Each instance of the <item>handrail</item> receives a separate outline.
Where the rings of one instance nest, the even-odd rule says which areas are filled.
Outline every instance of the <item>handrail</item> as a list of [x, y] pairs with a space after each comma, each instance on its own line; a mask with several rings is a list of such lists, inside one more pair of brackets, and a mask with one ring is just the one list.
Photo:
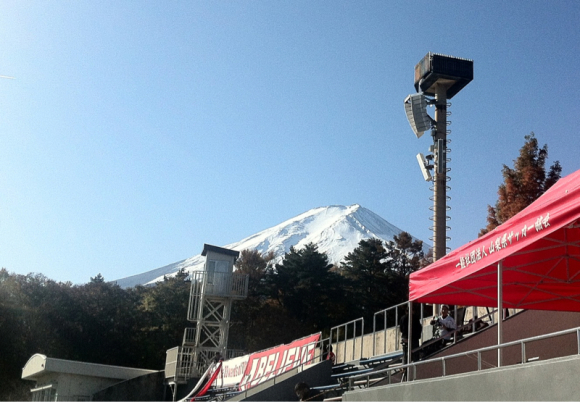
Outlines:
[[[387, 308], [374, 313], [373, 320], [373, 355], [377, 354], [376, 353], [376, 337], [377, 331], [376, 326], [377, 316], [382, 314], [384, 322], [384, 327], [382, 331], [384, 331], [383, 342], [384, 344], [383, 348], [383, 352], [386, 353], [387, 347], [387, 331], [388, 327], [387, 314], [390, 310], [395, 310], [395, 324], [391, 327], [397, 327], [399, 323], [398, 311], [399, 307], [403, 307], [404, 305], [408, 305], [408, 301]], [[395, 345], [399, 345], [398, 338], [395, 341]]]
[[482, 348], [441, 357], [397, 366], [374, 371], [372, 373], [349, 376], [349, 381], [348, 390], [353, 390], [354, 381], [361, 379], [366, 379], [368, 384], [371, 377], [385, 373], [386, 372], [391, 385], [391, 372], [403, 369], [408, 372], [409, 367], [413, 369], [413, 380], [416, 380], [416, 367], [425, 364], [431, 364], [441, 360], [442, 368], [442, 377], [446, 377], [446, 360], [448, 360], [463, 356], [472, 355], [477, 352], [478, 360], [478, 367], [477, 371], [481, 371], [481, 356], [483, 352], [500, 349], [520, 344], [520, 348], [522, 355], [521, 364], [527, 363], [525, 352], [526, 343], [542, 340], [573, 333], [576, 333], [577, 341], [577, 354], [580, 355], [580, 327], [569, 329], [523, 339], [500, 344], [501, 345], [493, 345]]
[[[374, 313], [372, 332], [365, 333], [364, 328], [364, 319], [360, 318], [331, 328], [330, 333], [330, 344], [336, 343], [335, 351], [336, 353], [339, 346], [343, 347], [340, 354], [338, 352], [336, 363], [347, 362], [347, 342], [352, 340], [352, 360], [356, 360], [358, 356], [360, 359], [365, 355], [375, 356], [378, 354], [401, 350], [399, 321], [403, 314], [398, 311], [410, 302], [407, 301], [387, 308]], [[491, 317], [491, 323], [493, 323], [493, 317], [495, 310], [481, 317], [476, 317], [475, 322], [480, 322], [487, 317]], [[356, 344], [357, 338], [361, 338], [360, 355], [357, 355]], [[378, 330], [378, 317], [383, 315], [383, 328]], [[423, 307], [421, 303], [420, 318], [422, 323], [427, 318], [424, 314]], [[382, 351], [377, 350], [381, 345], [378, 341], [380, 333], [383, 333], [382, 347]], [[372, 344], [363, 342], [366, 336], [372, 336]], [[348, 332], [351, 325], [355, 327], [352, 336], [348, 338]], [[358, 321], [362, 322], [361, 329], [361, 335], [356, 335], [359, 329], [357, 325]], [[454, 335], [470, 324], [461, 326], [453, 332]], [[391, 326], [387, 315], [394, 315], [394, 321]], [[435, 341], [429, 340], [422, 343], [425, 346]], [[395, 337], [394, 342], [390, 342], [391, 334]], [[344, 340], [341, 335], [340, 330], [344, 329]], [[344, 346], [339, 344], [344, 342]], [[394, 349], [390, 349], [394, 344]], [[366, 349], [370, 347], [370, 351]]]
[[[330, 339], [330, 343], [332, 346], [333, 332], [336, 331], [336, 342], [337, 346], [340, 341], [339, 338], [339, 329], [344, 327], [344, 351], [342, 357], [343, 361], [340, 362], [346, 362], [348, 328], [351, 323], [353, 327], [353, 350], [352, 348], [353, 360], [357, 359], [356, 358], [356, 353], [357, 323], [360, 322], [360, 333], [361, 331], [360, 340], [361, 338], [360, 347], [360, 353], [359, 358], [362, 358], [363, 351], [364, 323], [364, 318], [360, 318], [356, 319], [348, 322], [331, 328], [329, 337]], [[336, 363], [338, 363], [338, 355], [337, 359]]]

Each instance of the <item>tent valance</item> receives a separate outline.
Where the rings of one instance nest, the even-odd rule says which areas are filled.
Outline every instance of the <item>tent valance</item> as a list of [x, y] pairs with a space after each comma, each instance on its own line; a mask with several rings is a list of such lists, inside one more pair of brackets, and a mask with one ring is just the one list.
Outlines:
[[561, 179], [532, 204], [506, 222], [484, 236], [462, 246], [425, 268], [411, 274], [409, 300], [426, 303], [441, 303], [478, 306], [497, 306], [497, 264], [502, 260], [503, 268], [503, 308], [512, 308], [565, 311], [580, 311], [580, 170]]

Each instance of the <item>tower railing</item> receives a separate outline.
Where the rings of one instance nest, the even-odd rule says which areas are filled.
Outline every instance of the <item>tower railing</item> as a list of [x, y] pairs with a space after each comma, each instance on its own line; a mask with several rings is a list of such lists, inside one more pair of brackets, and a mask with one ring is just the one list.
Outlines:
[[246, 298], [248, 291], [249, 276], [245, 274], [200, 271], [196, 271], [191, 274], [191, 287], [188, 311], [188, 320], [193, 321], [197, 320], [196, 314], [199, 312], [199, 305], [203, 296], [207, 299], [216, 298], [226, 298], [236, 300], [240, 300]]

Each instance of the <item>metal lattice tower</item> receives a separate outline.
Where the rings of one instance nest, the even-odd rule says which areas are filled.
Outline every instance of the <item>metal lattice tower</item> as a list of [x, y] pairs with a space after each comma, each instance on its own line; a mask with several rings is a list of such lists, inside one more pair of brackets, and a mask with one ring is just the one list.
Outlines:
[[186, 328], [182, 346], [183, 352], [189, 351], [192, 365], [192, 376], [200, 375], [209, 365], [217, 354], [227, 358], [227, 349], [232, 301], [246, 298], [248, 289], [248, 275], [237, 274], [233, 272], [233, 266], [239, 255], [238, 251], [218, 247], [205, 244], [202, 254], [206, 259], [203, 271], [197, 271], [192, 274], [191, 281], [191, 287], [187, 319], [196, 325], [191, 328]]
[[191, 276], [191, 286], [187, 319], [196, 325], [185, 329], [182, 346], [167, 350], [165, 369], [165, 378], [172, 391], [174, 401], [176, 397], [178, 384], [186, 384], [189, 379], [201, 376], [217, 355], [226, 359], [241, 355], [241, 351], [227, 350], [231, 308], [233, 301], [247, 297], [249, 275], [233, 273], [233, 266], [239, 255], [238, 251], [218, 247], [205, 244], [202, 254], [206, 259], [203, 271], [194, 271]]

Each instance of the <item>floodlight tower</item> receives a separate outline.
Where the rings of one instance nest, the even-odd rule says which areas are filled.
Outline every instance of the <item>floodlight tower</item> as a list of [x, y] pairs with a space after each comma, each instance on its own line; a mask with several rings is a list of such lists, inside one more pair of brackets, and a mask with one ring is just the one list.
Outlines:
[[[418, 138], [427, 130], [432, 129], [433, 144], [430, 150], [434, 153], [424, 158], [422, 154], [416, 155], [426, 181], [433, 181], [433, 227], [433, 261], [437, 260], [446, 254], [447, 228], [447, 185], [449, 168], [447, 166], [448, 141], [447, 100], [454, 96], [473, 79], [473, 61], [429, 52], [415, 67], [415, 88], [418, 93], [407, 97], [404, 102], [407, 116], [413, 130]], [[431, 118], [426, 111], [427, 104], [435, 105], [435, 119]], [[433, 165], [428, 164], [433, 159]], [[433, 175], [429, 172], [433, 168]]]

